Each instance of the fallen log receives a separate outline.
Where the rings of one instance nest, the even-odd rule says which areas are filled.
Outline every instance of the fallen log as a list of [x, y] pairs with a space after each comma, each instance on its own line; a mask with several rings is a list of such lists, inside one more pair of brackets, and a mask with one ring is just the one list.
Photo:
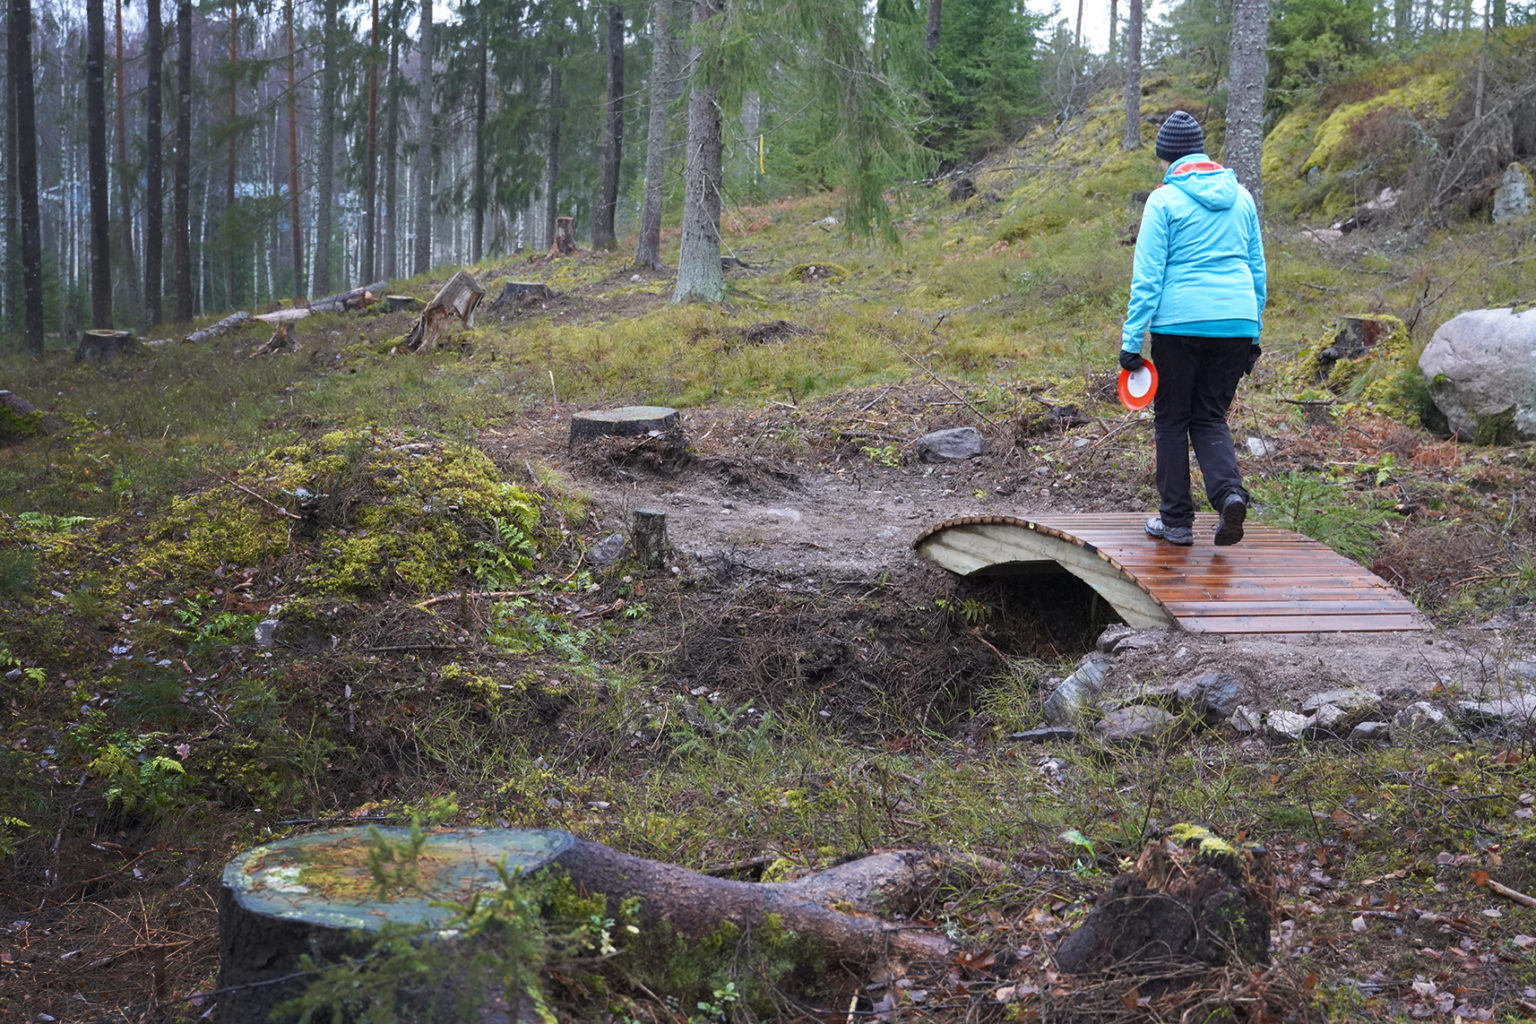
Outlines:
[[307, 307], [296, 307], [292, 308], [280, 309], [269, 313], [256, 315], [251, 319], [269, 323], [276, 324], [294, 321], [306, 318], [311, 315], [312, 310]]
[[0, 443], [7, 443], [42, 434], [49, 434], [62, 429], [65, 423], [60, 417], [44, 412], [26, 400], [8, 390], [0, 390]]
[[375, 301], [387, 287], [388, 281], [378, 281], [373, 283], [344, 292], [326, 296], [310, 301], [309, 308], [315, 312], [340, 312], [368, 305]]
[[192, 333], [184, 337], [183, 341], [189, 343], [197, 343], [210, 340], [228, 333], [240, 327], [253, 318], [248, 311], [238, 311], [208, 327]]
[[473, 327], [475, 312], [485, 292], [466, 271], [457, 271], [424, 309], [406, 337], [405, 345], [410, 352], [429, 351], [435, 348], [449, 321], [456, 316], [467, 326]]
[[[275, 1005], [301, 991], [308, 980], [299, 958], [306, 954], [324, 962], [366, 953], [369, 937], [387, 926], [415, 925], [441, 942], [456, 919], [454, 905], [503, 889], [497, 865], [527, 877], [546, 868], [566, 876], [580, 892], [605, 897], [609, 918], [625, 919], [625, 904], [640, 898], [633, 945], [705, 939], [729, 924], [746, 936], [763, 927], [793, 932], [807, 956], [864, 966], [892, 957], [945, 958], [953, 945], [943, 934], [871, 915], [910, 913], [951, 874], [993, 874], [1005, 869], [979, 858], [951, 858], [918, 851], [892, 851], [861, 858], [800, 879], [777, 883], [749, 883], [699, 874], [676, 865], [639, 858], [561, 831], [524, 829], [463, 829], [425, 834], [415, 855], [386, 857], [388, 872], [379, 871], [378, 841], [410, 846], [413, 830], [345, 828], [286, 839], [251, 850], [226, 866], [219, 903], [220, 963], [218, 1017], [222, 1024], [267, 1022]], [[457, 985], [451, 971], [442, 980], [445, 990]], [[442, 1000], [442, 992], [417, 997]]]

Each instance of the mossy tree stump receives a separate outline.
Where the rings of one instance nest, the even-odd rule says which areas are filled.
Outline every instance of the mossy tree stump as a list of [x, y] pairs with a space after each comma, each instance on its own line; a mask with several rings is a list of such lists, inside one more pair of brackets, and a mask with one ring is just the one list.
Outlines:
[[101, 329], [95, 329], [84, 332], [77, 347], [75, 357], [77, 362], [107, 362], [136, 350], [137, 344], [130, 332], [117, 330]]
[[[321, 962], [362, 955], [385, 926], [421, 927], [428, 936], [454, 919], [450, 905], [501, 887], [496, 864], [530, 873], [553, 864], [575, 841], [570, 834], [558, 831], [473, 829], [427, 834], [420, 854], [400, 870], [400, 883], [382, 894], [369, 867], [370, 830], [346, 828], [295, 837], [256, 848], [230, 862], [223, 873], [219, 905], [220, 961], [218, 1020], [223, 1024], [267, 1024], [276, 1005], [303, 992], [308, 979], [300, 967], [300, 957], [306, 954]], [[378, 830], [385, 840], [397, 846], [409, 843], [411, 829], [394, 827]]]

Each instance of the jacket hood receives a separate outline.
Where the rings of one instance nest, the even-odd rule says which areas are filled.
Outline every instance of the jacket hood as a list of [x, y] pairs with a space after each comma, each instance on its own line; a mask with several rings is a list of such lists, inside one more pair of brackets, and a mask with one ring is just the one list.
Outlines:
[[1216, 163], [1201, 152], [1184, 157], [1171, 166], [1163, 179], [1164, 183], [1174, 185], [1208, 209], [1221, 210], [1231, 208], [1236, 201], [1239, 187], [1234, 172]]

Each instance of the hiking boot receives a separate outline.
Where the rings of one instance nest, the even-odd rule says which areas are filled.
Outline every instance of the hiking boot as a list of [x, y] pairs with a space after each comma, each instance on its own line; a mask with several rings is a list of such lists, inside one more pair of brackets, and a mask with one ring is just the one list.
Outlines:
[[1243, 527], [1248, 507], [1246, 499], [1239, 494], [1232, 494], [1225, 499], [1220, 510], [1220, 521], [1214, 535], [1214, 545], [1219, 546], [1228, 546], [1237, 544], [1244, 535]]
[[1151, 537], [1161, 539], [1171, 544], [1179, 546], [1191, 546], [1193, 542], [1192, 527], [1166, 526], [1160, 517], [1152, 517], [1146, 521], [1145, 532]]

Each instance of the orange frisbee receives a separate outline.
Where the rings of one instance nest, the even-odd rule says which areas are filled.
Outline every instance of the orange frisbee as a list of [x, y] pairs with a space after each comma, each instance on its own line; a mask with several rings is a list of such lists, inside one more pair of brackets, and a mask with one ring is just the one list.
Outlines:
[[1144, 365], [1136, 371], [1121, 370], [1118, 383], [1118, 396], [1124, 406], [1132, 410], [1140, 410], [1151, 404], [1157, 390], [1158, 380], [1156, 369], [1152, 362], [1144, 359]]

